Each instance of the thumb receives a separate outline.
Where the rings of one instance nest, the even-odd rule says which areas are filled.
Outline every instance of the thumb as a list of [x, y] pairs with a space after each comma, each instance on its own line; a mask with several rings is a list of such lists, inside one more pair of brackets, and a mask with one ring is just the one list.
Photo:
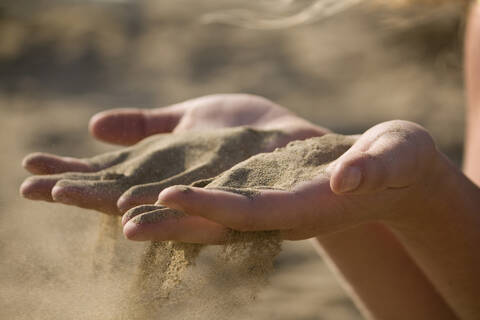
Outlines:
[[409, 186], [422, 177], [422, 171], [426, 169], [433, 153], [436, 149], [432, 139], [425, 129], [411, 122], [395, 120], [383, 123], [372, 128], [363, 134], [347, 152], [330, 165], [329, 169], [331, 173], [330, 186], [334, 193], [362, 194], [376, 192], [390, 188], [400, 188]]
[[126, 145], [131, 145], [153, 134], [171, 132], [176, 126], [185, 112], [184, 106], [180, 104], [163, 108], [149, 109], [128, 109], [130, 108], [108, 110], [98, 113], [91, 118], [89, 125], [89, 129], [92, 135], [96, 138], [103, 141], [115, 144]]

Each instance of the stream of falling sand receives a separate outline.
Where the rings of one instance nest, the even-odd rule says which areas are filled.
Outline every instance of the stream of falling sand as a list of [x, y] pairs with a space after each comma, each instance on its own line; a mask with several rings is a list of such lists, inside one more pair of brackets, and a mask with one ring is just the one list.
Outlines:
[[[218, 315], [233, 306], [238, 307], [254, 299], [259, 289], [266, 284], [268, 276], [273, 269], [273, 260], [281, 249], [281, 241], [275, 232], [248, 232], [244, 233], [231, 231], [227, 243], [221, 246], [205, 271], [187, 280], [192, 282], [181, 285], [185, 271], [194, 265], [204, 245], [173, 242], [152, 242], [147, 245], [136, 270], [132, 270], [132, 275], [128, 289], [118, 301], [118, 306], [112, 308], [111, 320], [130, 319], [153, 319], [162, 315], [171, 314], [176, 304], [180, 304], [187, 300], [194, 299], [198, 302], [192, 305], [195, 310], [188, 316], [194, 319], [203, 319], [210, 318], [213, 312]], [[121, 226], [118, 217], [105, 216], [101, 219], [99, 236], [95, 249], [93, 268], [94, 274], [106, 274], [110, 281], [115, 281], [116, 269], [122, 263], [119, 240], [121, 236]], [[235, 293], [230, 291], [238, 290], [241, 286], [243, 291]], [[178, 314], [170, 318], [177, 319], [182, 318]]]

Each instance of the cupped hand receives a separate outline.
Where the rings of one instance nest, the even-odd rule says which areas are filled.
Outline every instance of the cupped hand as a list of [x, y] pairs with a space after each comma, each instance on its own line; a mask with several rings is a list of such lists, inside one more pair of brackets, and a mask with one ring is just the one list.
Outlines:
[[102, 112], [92, 117], [89, 127], [93, 136], [102, 141], [123, 145], [132, 145], [148, 136], [159, 133], [211, 130], [218, 128], [224, 128], [240, 126], [248, 126], [256, 129], [267, 130], [280, 130], [288, 136], [284, 144], [292, 140], [299, 140], [314, 136], [322, 135], [330, 131], [315, 125], [297, 116], [286, 109], [264, 98], [258, 96], [245, 94], [218, 94], [201, 97], [170, 106], [156, 109], [115, 109]]
[[[21, 194], [25, 197], [34, 200], [54, 201], [113, 214], [119, 214], [136, 205], [154, 203], [160, 191], [175, 184], [189, 184], [198, 179], [211, 178], [252, 155], [285, 145], [289, 141], [323, 134], [328, 131], [316, 126], [268, 100], [256, 96], [233, 94], [208, 96], [188, 101], [168, 107], [150, 110], [134, 109], [116, 109], [97, 114], [90, 120], [90, 131], [99, 140], [124, 145], [134, 145], [124, 149], [90, 158], [72, 158], [40, 153], [31, 154], [24, 159], [23, 164], [26, 169], [36, 175], [25, 180], [21, 187]], [[223, 129], [238, 126], [249, 126], [249, 128]]]
[[229, 229], [244, 231], [278, 230], [284, 239], [304, 239], [319, 235], [324, 235], [367, 222], [392, 219], [407, 213], [415, 214], [428, 202], [435, 189], [435, 177], [442, 173], [438, 171], [441, 157], [431, 137], [421, 126], [405, 121], [390, 121], [374, 126], [359, 137], [351, 136], [328, 135], [303, 141], [297, 141], [271, 153], [254, 156], [218, 176], [203, 188], [192, 186], [176, 186], [165, 189], [160, 193], [157, 205], [141, 206], [132, 209], [123, 216], [124, 234], [132, 240], [173, 240], [189, 242], [216, 243], [224, 241]]

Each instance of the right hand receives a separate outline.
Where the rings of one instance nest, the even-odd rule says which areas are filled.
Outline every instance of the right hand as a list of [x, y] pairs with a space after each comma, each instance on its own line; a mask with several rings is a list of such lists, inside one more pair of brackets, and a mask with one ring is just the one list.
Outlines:
[[[439, 197], [445, 199], [449, 194], [441, 194], [442, 179], [453, 175], [457, 172], [446, 164], [444, 156], [438, 151], [432, 138], [424, 128], [411, 122], [395, 120], [382, 123], [371, 128], [360, 136], [327, 136], [313, 140], [294, 143], [270, 153], [253, 156], [216, 177], [209, 183], [201, 188], [193, 186], [176, 186], [167, 188], [160, 193], [157, 204], [135, 207], [123, 216], [124, 233], [131, 240], [154, 240], [158, 241], [173, 240], [184, 242], [209, 243], [222, 243], [228, 235], [227, 229], [242, 231], [279, 231], [282, 238], [289, 240], [301, 240], [345, 230], [363, 223], [384, 222], [395, 224], [409, 223], [432, 211], [431, 205], [438, 202]], [[304, 173], [306, 168], [316, 174], [305, 179]]]

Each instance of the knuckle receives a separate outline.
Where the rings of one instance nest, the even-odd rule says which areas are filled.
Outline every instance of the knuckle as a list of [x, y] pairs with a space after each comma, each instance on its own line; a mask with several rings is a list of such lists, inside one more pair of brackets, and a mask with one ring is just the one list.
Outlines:
[[361, 189], [365, 191], [370, 190], [375, 190], [382, 187], [387, 179], [388, 173], [388, 165], [380, 155], [372, 154], [367, 152], [363, 152], [357, 159], [355, 165], [359, 167], [362, 173], [361, 184]]

